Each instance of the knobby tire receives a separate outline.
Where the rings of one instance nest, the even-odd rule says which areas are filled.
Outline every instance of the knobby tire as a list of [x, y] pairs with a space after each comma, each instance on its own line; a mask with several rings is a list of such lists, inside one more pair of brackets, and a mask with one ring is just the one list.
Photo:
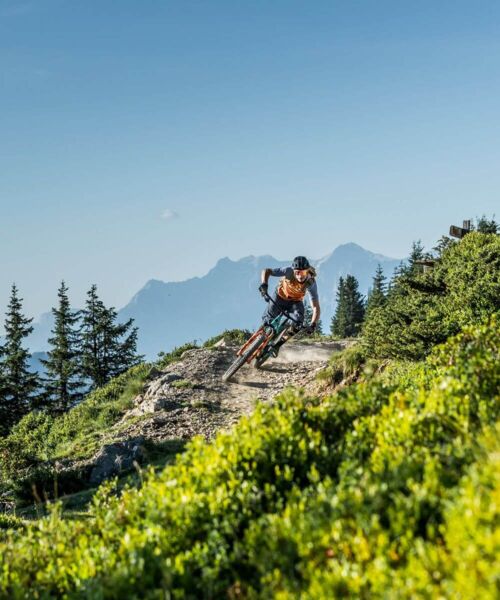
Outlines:
[[223, 381], [227, 381], [238, 371], [257, 348], [261, 345], [267, 335], [263, 333], [255, 339], [245, 351], [244, 353], [235, 360], [223, 375], [222, 378]]

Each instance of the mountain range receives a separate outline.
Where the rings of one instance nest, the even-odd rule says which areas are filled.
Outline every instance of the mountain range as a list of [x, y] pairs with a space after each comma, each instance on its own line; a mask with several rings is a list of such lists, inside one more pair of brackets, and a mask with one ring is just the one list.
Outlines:
[[[139, 352], [149, 360], [154, 359], [159, 351], [168, 351], [189, 341], [202, 341], [226, 329], [237, 328], [255, 329], [266, 306], [258, 292], [261, 269], [268, 267], [287, 266], [289, 262], [279, 261], [271, 256], [248, 256], [235, 261], [223, 257], [205, 276], [192, 278], [179, 282], [165, 282], [153, 279], [147, 282], [118, 313], [119, 322], [132, 317], [139, 328]], [[326, 331], [335, 308], [335, 295], [339, 277], [350, 273], [358, 279], [361, 293], [367, 295], [377, 264], [381, 265], [388, 279], [401, 261], [371, 252], [354, 243], [348, 243], [337, 247], [333, 252], [321, 259], [312, 261], [318, 272], [318, 286], [322, 310], [322, 321]], [[28, 342], [31, 352], [47, 351], [47, 339], [53, 324], [50, 311], [40, 317]]]

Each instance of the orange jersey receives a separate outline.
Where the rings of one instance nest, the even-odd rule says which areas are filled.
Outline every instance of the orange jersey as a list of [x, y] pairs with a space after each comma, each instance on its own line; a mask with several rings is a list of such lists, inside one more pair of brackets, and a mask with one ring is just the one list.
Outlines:
[[312, 300], [318, 302], [319, 300], [317, 285], [315, 278], [315, 273], [311, 272], [303, 283], [300, 282], [295, 278], [293, 268], [291, 267], [279, 267], [270, 269], [270, 275], [281, 278], [277, 287], [277, 294], [281, 299], [294, 302], [298, 302], [303, 300], [306, 292], [309, 292]]
[[283, 299], [290, 301], [302, 301], [306, 293], [310, 283], [307, 279], [302, 283], [294, 279], [287, 279], [286, 277], [282, 277], [278, 285], [277, 292], [279, 296]]

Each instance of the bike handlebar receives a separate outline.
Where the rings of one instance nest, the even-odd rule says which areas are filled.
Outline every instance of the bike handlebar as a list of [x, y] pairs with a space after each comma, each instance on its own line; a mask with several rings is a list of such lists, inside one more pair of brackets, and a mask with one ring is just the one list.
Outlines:
[[279, 306], [270, 295], [266, 293], [263, 297], [266, 301], [267, 302], [271, 302], [280, 308], [280, 310], [282, 314], [292, 321], [304, 328], [304, 326], [302, 322], [294, 318], [286, 311], [282, 309]]

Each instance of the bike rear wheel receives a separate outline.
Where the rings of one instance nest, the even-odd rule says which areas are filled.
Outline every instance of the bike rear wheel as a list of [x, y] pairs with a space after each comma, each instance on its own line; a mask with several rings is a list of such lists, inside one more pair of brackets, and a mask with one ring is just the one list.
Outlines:
[[266, 338], [266, 334], [264, 332], [254, 340], [245, 351], [242, 355], [237, 357], [236, 359], [226, 371], [223, 375], [222, 378], [223, 381], [228, 381], [243, 365], [258, 347], [263, 343]]

